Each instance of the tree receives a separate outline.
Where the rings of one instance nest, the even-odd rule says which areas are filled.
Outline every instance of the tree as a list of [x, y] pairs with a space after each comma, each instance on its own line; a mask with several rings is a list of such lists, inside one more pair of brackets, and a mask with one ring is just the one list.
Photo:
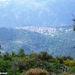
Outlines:
[[17, 55], [13, 50], [12, 52], [12, 57], [18, 56]]
[[75, 32], [75, 26], [74, 24], [73, 29]]
[[72, 14], [74, 17], [74, 19], [71, 20], [74, 22], [73, 29], [75, 31], [75, 16]]
[[12, 60], [12, 59], [11, 55], [7, 52], [3, 55], [3, 59], [6, 60]]
[[46, 52], [41, 51], [39, 55], [38, 53], [38, 59], [41, 59], [43, 61], [50, 61], [48, 60], [54, 58]]
[[59, 58], [57, 55], [56, 59], [59, 60], [59, 63], [62, 64], [64, 63], [64, 61], [63, 57], [59, 56]]
[[21, 57], [25, 56], [24, 49], [20, 48], [18, 54], [20, 57]]

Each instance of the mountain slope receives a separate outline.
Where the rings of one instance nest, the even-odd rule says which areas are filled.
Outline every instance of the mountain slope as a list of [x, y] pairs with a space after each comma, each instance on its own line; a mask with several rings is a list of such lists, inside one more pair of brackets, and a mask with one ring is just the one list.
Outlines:
[[57, 28], [49, 27], [42, 27], [28, 26], [29, 27], [25, 26], [27, 27], [23, 27], [9, 28], [0, 28], [0, 43], [2, 46], [2, 50], [6, 52], [7, 51], [11, 53], [12, 49], [13, 50], [17, 52], [18, 52], [19, 48], [24, 48], [24, 49], [26, 53], [37, 52], [42, 51], [46, 51], [53, 55], [54, 56], [61, 56], [65, 55], [67, 56], [69, 55], [73, 57], [74, 59], [75, 57], [75, 47], [74, 49], [75, 45], [75, 33], [72, 29], [71, 27], [55, 27]]

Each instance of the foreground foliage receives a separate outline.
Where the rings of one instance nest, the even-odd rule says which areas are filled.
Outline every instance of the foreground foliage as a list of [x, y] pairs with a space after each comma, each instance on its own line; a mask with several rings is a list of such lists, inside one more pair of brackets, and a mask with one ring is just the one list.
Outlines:
[[48, 75], [48, 73], [52, 75], [52, 74], [56, 75], [60, 74], [58, 75], [70, 75], [75, 74], [75, 60], [74, 60], [70, 57], [69, 56], [65, 57], [66, 56], [60, 57], [62, 56], [56, 57], [54, 57], [46, 52], [42, 51], [44, 52], [34, 53], [34, 52], [30, 54], [25, 54], [24, 49], [20, 49], [18, 53], [15, 53], [13, 50], [11, 54], [10, 55], [7, 51], [5, 54], [1, 55], [0, 56], [0, 72], [7, 72], [8, 74], [9, 75], [37, 75], [38, 72], [38, 75]]

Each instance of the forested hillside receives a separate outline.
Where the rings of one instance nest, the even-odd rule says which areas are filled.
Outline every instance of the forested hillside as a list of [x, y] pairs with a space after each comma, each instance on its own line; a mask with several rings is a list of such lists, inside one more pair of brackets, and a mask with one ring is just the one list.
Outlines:
[[18, 52], [19, 48], [23, 48], [24, 49], [26, 53], [38, 52], [43, 51], [47, 51], [48, 53], [53, 55], [54, 56], [68, 56], [68, 55], [74, 58], [75, 58], [75, 33], [72, 29], [72, 27], [68, 27], [70, 26], [66, 27], [56, 27], [54, 33], [51, 29], [49, 30], [45, 28], [44, 29], [41, 27], [39, 28], [43, 31], [42, 32], [41, 34], [40, 29], [38, 33], [38, 29], [35, 31], [30, 31], [35, 29], [29, 29], [31, 30], [27, 29], [18, 28], [20, 29], [14, 28], [0, 28], [0, 43], [2, 46], [2, 52], [5, 53], [3, 52], [7, 52], [11, 53], [13, 51]]

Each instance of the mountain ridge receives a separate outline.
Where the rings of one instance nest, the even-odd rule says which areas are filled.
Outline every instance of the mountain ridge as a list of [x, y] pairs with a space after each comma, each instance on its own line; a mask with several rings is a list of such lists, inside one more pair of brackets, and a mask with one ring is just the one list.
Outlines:
[[[74, 58], [75, 58], [74, 53], [75, 55], [75, 48], [74, 50], [75, 44], [75, 33], [72, 29], [71, 27], [62, 27], [62, 29], [58, 28], [54, 29], [57, 31], [53, 32], [53, 37], [52, 35], [51, 37], [52, 34], [48, 35], [44, 34], [47, 32], [41, 34], [41, 33], [36, 32], [24, 29], [8, 28], [0, 28], [0, 44], [2, 45], [2, 49], [3, 51], [11, 53], [13, 51], [18, 52], [19, 49], [22, 48], [24, 49], [26, 53], [36, 52], [45, 51], [46, 51], [54, 56], [65, 56], [63, 55], [68, 56], [70, 56]], [[52, 33], [51, 31], [50, 33]]]

